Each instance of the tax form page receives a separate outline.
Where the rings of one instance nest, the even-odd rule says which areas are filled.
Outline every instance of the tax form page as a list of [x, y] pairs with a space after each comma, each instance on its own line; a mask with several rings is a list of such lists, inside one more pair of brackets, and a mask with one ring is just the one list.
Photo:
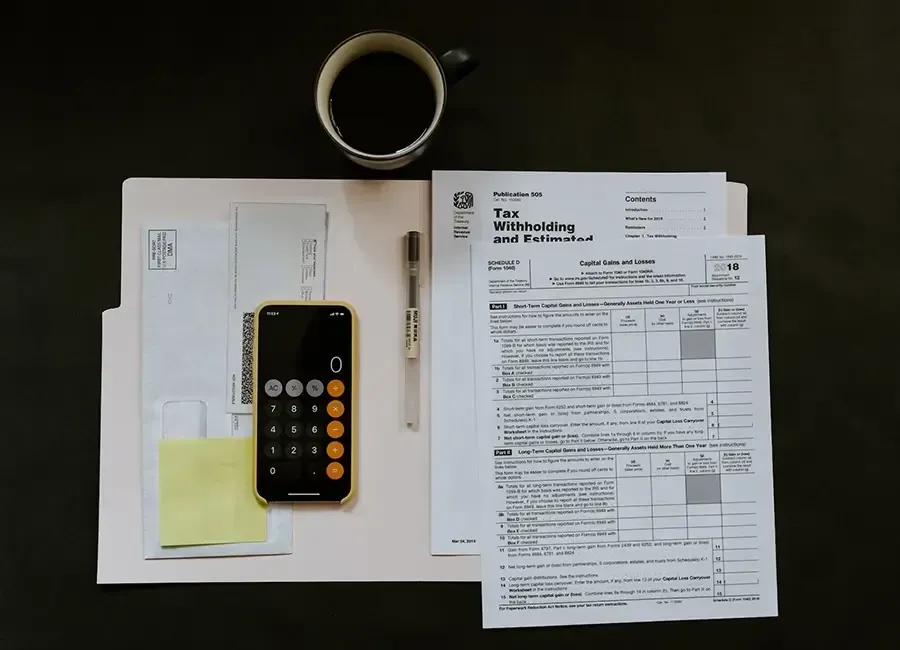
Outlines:
[[763, 237], [614, 241], [590, 244], [472, 245], [472, 266], [483, 610], [485, 628], [777, 615], [767, 334], [765, 251]]
[[610, 240], [718, 236], [727, 233], [726, 180], [723, 173], [609, 173], [434, 171], [432, 186], [432, 284], [429, 326], [432, 344], [431, 369], [431, 554], [475, 554], [479, 553], [477, 471], [471, 460], [476, 443], [470, 264], [470, 245], [476, 243], [545, 245], [551, 242], [577, 243]]

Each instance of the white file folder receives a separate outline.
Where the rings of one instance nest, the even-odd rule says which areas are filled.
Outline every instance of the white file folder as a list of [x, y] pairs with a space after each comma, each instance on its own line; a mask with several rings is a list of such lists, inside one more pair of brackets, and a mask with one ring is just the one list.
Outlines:
[[[405, 280], [401, 237], [410, 229], [428, 232], [430, 219], [430, 183], [422, 181], [368, 181], [197, 179], [129, 179], [123, 186], [121, 305], [103, 312], [101, 406], [100, 484], [97, 582], [107, 583], [315, 581], [479, 581], [478, 556], [431, 556], [429, 549], [429, 407], [430, 345], [421, 348], [421, 430], [407, 430], [403, 413]], [[145, 560], [142, 552], [140, 445], [141, 222], [161, 218], [227, 221], [230, 202], [276, 202], [325, 203], [328, 207], [327, 299], [350, 301], [358, 311], [360, 344], [359, 490], [354, 502], [345, 507], [294, 507], [292, 555]], [[729, 219], [740, 225], [733, 232], [746, 232], [747, 187], [729, 183]], [[423, 325], [427, 337], [430, 297], [429, 252], [424, 246], [421, 267]]]

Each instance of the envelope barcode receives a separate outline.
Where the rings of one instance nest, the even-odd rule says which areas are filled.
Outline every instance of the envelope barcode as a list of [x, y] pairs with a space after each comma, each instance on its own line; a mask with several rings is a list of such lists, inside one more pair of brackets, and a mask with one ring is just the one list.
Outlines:
[[252, 404], [253, 379], [253, 350], [254, 328], [254, 312], [245, 312], [242, 316], [241, 366], [241, 404]]

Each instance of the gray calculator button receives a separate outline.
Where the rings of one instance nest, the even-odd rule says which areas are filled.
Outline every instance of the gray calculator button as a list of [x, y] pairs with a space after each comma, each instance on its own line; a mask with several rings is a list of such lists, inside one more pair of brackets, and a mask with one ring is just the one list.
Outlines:
[[307, 382], [306, 389], [308, 394], [312, 397], [318, 397], [322, 395], [324, 391], [324, 385], [322, 381], [314, 379]]
[[289, 397], [298, 397], [302, 394], [303, 390], [303, 386], [302, 382], [296, 379], [289, 380], [285, 386], [285, 391]]
[[282, 384], [279, 380], [271, 379], [265, 382], [264, 389], [265, 393], [270, 397], [278, 397], [282, 392]]

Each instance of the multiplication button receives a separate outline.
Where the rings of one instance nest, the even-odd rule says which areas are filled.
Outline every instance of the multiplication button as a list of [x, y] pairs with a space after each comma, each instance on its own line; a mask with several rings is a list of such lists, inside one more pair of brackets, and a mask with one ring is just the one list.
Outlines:
[[344, 412], [344, 407], [343, 403], [339, 400], [336, 399], [329, 402], [326, 408], [328, 415], [334, 418], [338, 418], [342, 416]]
[[285, 387], [285, 391], [288, 396], [293, 398], [298, 397], [303, 393], [303, 384], [300, 380], [296, 379], [291, 379], [286, 383]]
[[282, 384], [279, 380], [275, 379], [271, 379], [266, 381], [264, 385], [264, 392], [270, 397], [274, 398], [279, 396], [282, 392]]

